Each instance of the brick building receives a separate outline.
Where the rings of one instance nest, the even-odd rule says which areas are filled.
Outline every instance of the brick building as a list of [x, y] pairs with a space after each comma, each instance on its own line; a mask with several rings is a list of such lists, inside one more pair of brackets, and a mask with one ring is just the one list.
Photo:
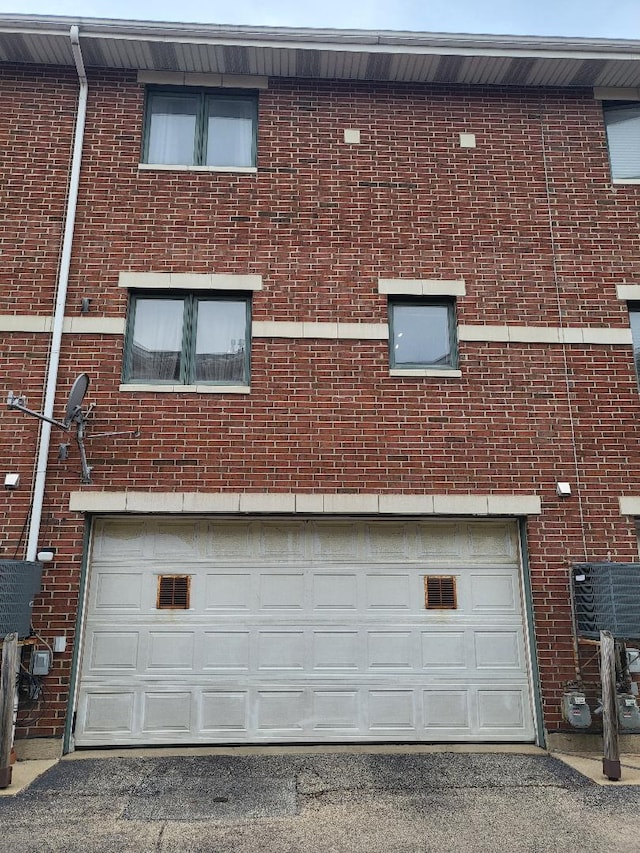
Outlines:
[[584, 560], [637, 561], [636, 514], [640, 514], [639, 398], [630, 324], [640, 292], [640, 66], [635, 42], [177, 25], [0, 15], [2, 204], [0, 316], [3, 390], [23, 394], [26, 406], [60, 421], [75, 377], [88, 374], [85, 472], [74, 435], [15, 410], [3, 410], [0, 440], [6, 472], [20, 474], [19, 487], [2, 491], [0, 559], [32, 559], [53, 548], [33, 609], [34, 649], [60, 649], [19, 715], [18, 738], [38, 738], [39, 752], [109, 744], [365, 741], [504, 741], [541, 743], [564, 728], [559, 704], [565, 688], [583, 677], [571, 616], [570, 567]]

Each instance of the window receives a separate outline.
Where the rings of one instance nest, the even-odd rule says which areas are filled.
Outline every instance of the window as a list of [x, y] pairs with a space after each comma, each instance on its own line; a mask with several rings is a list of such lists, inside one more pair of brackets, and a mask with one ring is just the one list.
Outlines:
[[604, 102], [604, 112], [612, 177], [619, 180], [640, 181], [640, 102]]
[[257, 98], [253, 94], [199, 90], [164, 89], [147, 91], [146, 123], [143, 159], [144, 163], [192, 166], [235, 167], [255, 167], [256, 158]]
[[634, 361], [637, 375], [640, 383], [640, 303], [633, 303], [629, 305], [629, 314], [633, 345]]
[[454, 369], [457, 365], [457, 353], [455, 327], [454, 305], [452, 300], [394, 300], [389, 303], [390, 325], [390, 368], [423, 368], [427, 367], [447, 369]]
[[249, 363], [250, 300], [243, 296], [220, 298], [205, 297], [194, 294], [144, 294], [131, 295], [125, 362], [124, 381], [130, 383], [173, 384], [248, 384]]

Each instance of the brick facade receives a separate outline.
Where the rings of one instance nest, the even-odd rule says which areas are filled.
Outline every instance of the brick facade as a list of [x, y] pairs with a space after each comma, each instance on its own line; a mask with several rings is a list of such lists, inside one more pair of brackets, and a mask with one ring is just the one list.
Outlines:
[[[253, 321], [387, 323], [387, 298], [378, 292], [378, 278], [465, 280], [467, 293], [455, 301], [458, 325], [629, 329], [627, 305], [616, 298], [616, 285], [640, 280], [639, 187], [611, 184], [601, 106], [590, 89], [459, 86], [272, 79], [259, 97], [257, 174], [139, 169], [145, 91], [133, 72], [91, 70], [83, 161], [66, 315], [78, 318], [82, 297], [91, 297], [90, 318], [126, 318], [128, 293], [117, 285], [120, 271], [259, 274], [265, 286], [252, 297]], [[78, 453], [73, 443], [68, 461], [57, 461], [58, 435], [53, 435], [40, 541], [57, 547], [34, 610], [34, 626], [45, 640], [66, 632], [68, 652], [56, 656], [41, 713], [19, 736], [61, 736], [65, 721], [84, 546], [84, 516], [68, 509], [70, 490], [408, 494], [539, 494], [543, 511], [526, 522], [545, 726], [549, 732], [562, 728], [558, 698], [575, 673], [568, 588], [570, 566], [577, 560], [637, 560], [638, 548], [633, 519], [620, 514], [618, 497], [638, 492], [640, 403], [630, 344], [459, 341], [460, 378], [390, 376], [387, 340], [253, 338], [250, 394], [177, 394], [121, 390], [122, 334], [64, 334], [57, 416], [75, 375], [89, 373], [94, 431], [140, 429], [140, 438], [106, 438], [88, 444], [94, 484], [80, 488]], [[52, 316], [78, 83], [69, 69], [4, 66], [0, 86], [9, 119], [0, 130], [3, 283], [0, 289], [0, 314]], [[38, 422], [4, 410], [0, 446], [7, 470], [20, 471], [24, 488], [2, 494], [1, 557], [21, 556], [38, 431]], [[40, 407], [50, 335], [40, 332], [2, 332], [4, 388], [24, 391], [32, 408]], [[574, 494], [566, 500], [555, 496], [556, 480], [570, 481]], [[360, 129], [361, 144], [344, 143], [344, 129]], [[476, 133], [476, 148], [459, 147], [462, 132]]]

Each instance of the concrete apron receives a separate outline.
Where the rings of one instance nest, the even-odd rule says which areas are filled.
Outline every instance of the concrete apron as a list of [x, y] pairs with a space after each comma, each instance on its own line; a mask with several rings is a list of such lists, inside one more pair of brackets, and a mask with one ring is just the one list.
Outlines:
[[60, 761], [81, 761], [87, 759], [132, 758], [149, 757], [153, 758], [207, 756], [276, 756], [315, 754], [347, 754], [406, 755], [446, 753], [469, 754], [497, 754], [550, 755], [566, 764], [595, 783], [604, 786], [640, 786], [640, 754], [621, 754], [622, 778], [617, 782], [608, 780], [602, 773], [602, 755], [591, 752], [562, 752], [554, 750], [546, 750], [529, 744], [421, 744], [401, 745], [389, 744], [367, 745], [362, 744], [354, 745], [333, 745], [202, 747], [163, 747], [87, 750], [79, 750], [57, 759], [35, 760], [22, 760], [14, 763], [11, 786], [0, 790], [0, 796], [14, 796], [24, 790], [36, 779]]

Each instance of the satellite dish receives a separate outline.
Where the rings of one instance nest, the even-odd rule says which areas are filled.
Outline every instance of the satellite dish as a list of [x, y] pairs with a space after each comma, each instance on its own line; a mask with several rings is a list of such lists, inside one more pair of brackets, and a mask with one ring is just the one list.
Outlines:
[[70, 393], [67, 404], [65, 413], [64, 424], [68, 427], [81, 410], [82, 403], [87, 392], [89, 381], [89, 376], [85, 373], [81, 373], [75, 380]]

